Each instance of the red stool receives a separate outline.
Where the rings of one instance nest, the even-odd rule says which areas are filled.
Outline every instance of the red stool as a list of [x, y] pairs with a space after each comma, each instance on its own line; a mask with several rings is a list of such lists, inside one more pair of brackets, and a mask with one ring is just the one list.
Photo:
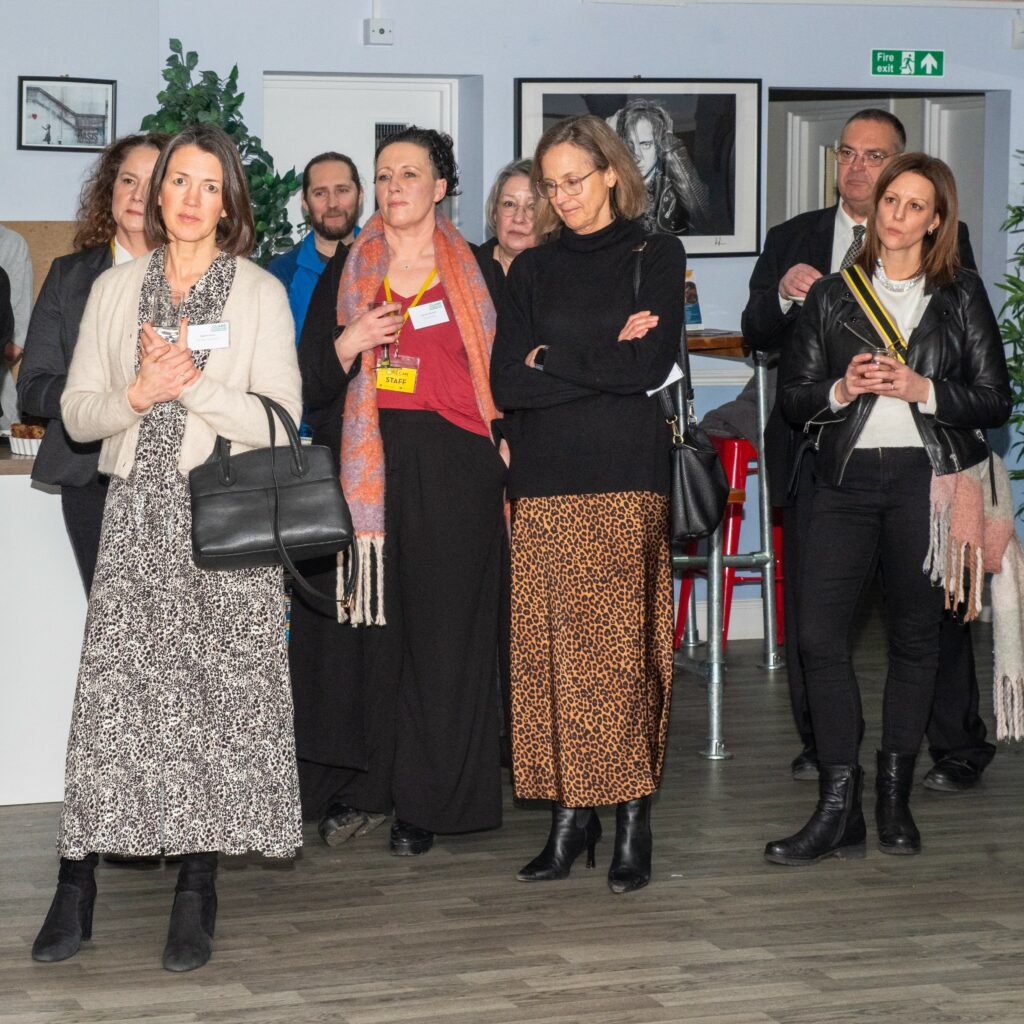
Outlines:
[[[737, 554], [746, 494], [746, 483], [749, 473], [757, 471], [757, 451], [746, 439], [710, 435], [724, 468], [730, 490], [723, 521], [723, 555]], [[775, 555], [776, 625], [776, 643], [782, 647], [784, 640], [782, 526], [777, 509], [773, 517], [773, 542]], [[722, 644], [724, 652], [727, 645], [734, 584], [762, 583], [761, 574], [740, 574], [736, 568], [726, 567], [724, 571], [723, 632]], [[679, 602], [673, 646], [678, 649], [684, 632], [694, 573], [706, 574], [705, 570], [690, 570], [681, 580]], [[696, 554], [697, 541], [688, 544], [687, 555]]]

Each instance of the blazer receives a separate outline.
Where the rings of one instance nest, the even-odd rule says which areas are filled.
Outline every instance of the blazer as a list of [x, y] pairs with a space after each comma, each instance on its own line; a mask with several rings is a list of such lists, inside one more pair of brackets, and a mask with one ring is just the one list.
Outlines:
[[303, 390], [304, 418], [311, 429], [313, 442], [329, 447], [340, 465], [342, 424], [348, 381], [358, 372], [359, 360], [355, 360], [349, 374], [345, 374], [337, 358], [334, 342], [338, 333], [337, 308], [340, 280], [349, 250], [340, 242], [334, 255], [326, 266], [313, 291], [299, 339], [298, 358]]
[[[908, 340], [907, 366], [933, 382], [936, 402], [935, 414], [921, 413], [916, 402], [910, 404], [911, 413], [936, 475], [953, 473], [985, 461], [989, 452], [984, 430], [1005, 424], [1013, 404], [1000, 329], [978, 274], [961, 268], [950, 285], [934, 289], [924, 314]], [[834, 413], [828, 399], [834, 383], [844, 375], [852, 357], [877, 345], [877, 336], [839, 273], [817, 280], [807, 295], [803, 311], [783, 358], [779, 374], [783, 413], [810, 433], [819, 427], [814, 474], [827, 485], [839, 486], [849, 457], [878, 396], [866, 393]]]
[[[835, 227], [836, 209], [835, 205], [825, 209], [806, 212], [770, 229], [750, 279], [748, 302], [741, 317], [741, 328], [745, 343], [750, 349], [760, 352], [781, 352], [792, 337], [801, 311], [801, 305], [795, 302], [785, 314], [781, 311], [778, 290], [781, 279], [790, 268], [799, 263], [806, 263], [825, 275], [830, 273]], [[777, 390], [765, 434], [765, 442], [772, 504], [785, 505], [789, 502], [788, 485], [798, 456], [800, 435], [784, 420]], [[977, 270], [967, 227], [962, 221], [958, 228], [961, 265], [970, 270]]]
[[506, 276], [501, 266], [493, 256], [498, 243], [495, 236], [482, 243], [471, 247], [496, 310], [499, 308], [505, 292], [506, 282]]
[[103, 272], [112, 266], [110, 246], [100, 246], [65, 255], [54, 260], [36, 301], [29, 324], [21, 370], [17, 384], [19, 404], [25, 414], [50, 420], [32, 471], [32, 478], [42, 483], [67, 486], [82, 486], [91, 483], [97, 477], [100, 443], [80, 444], [71, 439], [61, 421], [60, 402], [78, 335], [80, 322], [92, 285]]
[[[285, 290], [276, 279], [247, 259], [239, 258], [231, 290], [222, 315], [230, 326], [229, 346], [211, 351], [201, 376], [177, 399], [188, 413], [177, 467], [183, 475], [210, 456], [218, 435], [230, 440], [235, 453], [269, 444], [269, 433], [265, 410], [252, 391], [280, 402], [298, 423], [301, 412], [300, 382], [294, 342], [294, 326]], [[99, 472], [127, 478], [133, 466], [140, 425], [145, 415], [134, 412], [126, 393], [135, 376], [135, 361], [138, 343], [138, 308], [148, 256], [106, 271], [94, 284], [84, 311], [75, 350], [61, 402], [62, 419], [70, 436], [79, 442], [101, 441]], [[279, 443], [288, 441], [278, 432]]]

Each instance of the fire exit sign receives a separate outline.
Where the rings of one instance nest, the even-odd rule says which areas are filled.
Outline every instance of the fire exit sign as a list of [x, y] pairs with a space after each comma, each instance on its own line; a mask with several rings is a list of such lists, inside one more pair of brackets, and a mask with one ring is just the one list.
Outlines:
[[873, 76], [942, 77], [944, 70], [944, 50], [890, 50], [874, 49], [871, 55], [871, 72]]

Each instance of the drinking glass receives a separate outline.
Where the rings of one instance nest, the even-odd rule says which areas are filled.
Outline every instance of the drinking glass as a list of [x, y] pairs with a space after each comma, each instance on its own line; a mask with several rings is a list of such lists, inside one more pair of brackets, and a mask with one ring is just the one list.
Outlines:
[[169, 343], [177, 342], [180, 328], [181, 308], [183, 297], [182, 293], [173, 290], [167, 280], [163, 278], [153, 295], [151, 319], [154, 330]]

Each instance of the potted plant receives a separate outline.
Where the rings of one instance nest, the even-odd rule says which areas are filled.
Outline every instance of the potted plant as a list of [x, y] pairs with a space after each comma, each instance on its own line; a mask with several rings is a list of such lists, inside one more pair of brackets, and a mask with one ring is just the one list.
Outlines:
[[157, 96], [160, 109], [142, 119], [141, 130], [174, 134], [189, 124], [212, 123], [221, 127], [235, 142], [247, 176], [256, 230], [256, 243], [252, 259], [265, 266], [273, 256], [293, 246], [291, 225], [286, 210], [288, 199], [299, 189], [300, 181], [293, 167], [282, 175], [275, 170], [273, 159], [263, 146], [259, 137], [251, 134], [243, 121], [240, 108], [245, 97], [237, 88], [238, 66], [234, 66], [224, 80], [214, 71], [201, 71], [194, 80], [193, 73], [199, 63], [196, 51], [183, 52], [181, 41], [172, 38], [169, 42], [171, 53], [161, 74], [167, 85]]

